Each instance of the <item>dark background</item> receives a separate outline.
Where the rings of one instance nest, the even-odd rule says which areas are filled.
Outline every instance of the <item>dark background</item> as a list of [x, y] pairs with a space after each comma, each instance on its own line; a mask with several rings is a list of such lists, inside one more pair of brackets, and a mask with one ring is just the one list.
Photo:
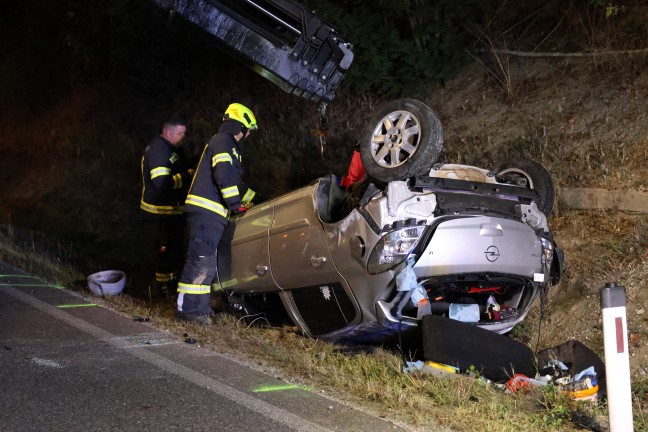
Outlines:
[[[82, 256], [102, 266], [117, 264], [126, 269], [146, 267], [150, 256], [141, 248], [147, 234], [139, 212], [141, 151], [166, 118], [175, 113], [189, 120], [185, 146], [189, 156], [196, 159], [203, 145], [217, 129], [224, 110], [230, 102], [243, 102], [255, 112], [261, 130], [244, 143], [244, 159], [251, 187], [267, 200], [330, 172], [345, 175], [353, 145], [359, 141], [374, 112], [390, 99], [413, 96], [429, 103], [466, 66], [477, 59], [497, 71], [497, 57], [486, 55], [493, 46], [532, 51], [579, 51], [623, 39], [623, 48], [642, 46], [646, 32], [643, 15], [632, 15], [622, 22], [607, 19], [606, 3], [595, 1], [535, 1], [510, 4], [504, 1], [367, 1], [351, 0], [307, 1], [354, 46], [355, 59], [334, 100], [327, 109], [327, 131], [322, 140], [316, 103], [285, 93], [220, 50], [218, 43], [204, 32], [144, 0], [66, 0], [42, 2], [27, 0], [6, 5], [0, 15], [0, 113], [0, 189], [0, 224], [48, 236], [59, 250], [79, 250]], [[493, 159], [482, 145], [469, 148], [472, 141], [446, 135], [446, 160], [471, 163], [470, 154], [480, 155], [480, 163]], [[517, 103], [515, 97], [503, 92], [496, 98], [510, 104]], [[440, 106], [431, 105], [440, 112], [443, 123], [452, 121]], [[487, 74], [487, 88], [497, 88], [497, 79]]]

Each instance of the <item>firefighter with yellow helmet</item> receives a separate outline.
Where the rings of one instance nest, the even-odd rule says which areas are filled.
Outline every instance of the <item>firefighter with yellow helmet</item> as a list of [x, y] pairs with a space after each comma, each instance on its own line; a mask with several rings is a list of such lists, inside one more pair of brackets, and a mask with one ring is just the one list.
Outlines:
[[256, 193], [243, 182], [244, 172], [240, 146], [240, 142], [249, 136], [251, 131], [258, 129], [255, 116], [250, 109], [239, 103], [232, 103], [225, 112], [223, 122], [218, 131], [204, 148], [185, 202], [185, 212], [189, 233], [189, 243], [186, 260], [178, 285], [177, 318], [205, 325], [211, 324], [211, 285], [216, 272], [217, 262], [217, 249], [230, 215], [245, 212], [250, 205]]

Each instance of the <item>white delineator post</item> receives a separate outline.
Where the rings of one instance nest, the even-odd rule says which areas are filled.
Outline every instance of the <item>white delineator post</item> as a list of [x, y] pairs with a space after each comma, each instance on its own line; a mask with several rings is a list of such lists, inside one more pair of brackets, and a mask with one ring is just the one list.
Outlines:
[[633, 431], [632, 403], [627, 328], [625, 287], [617, 286], [613, 283], [606, 283], [605, 287], [600, 290], [603, 326], [606, 377], [610, 432], [626, 432]]

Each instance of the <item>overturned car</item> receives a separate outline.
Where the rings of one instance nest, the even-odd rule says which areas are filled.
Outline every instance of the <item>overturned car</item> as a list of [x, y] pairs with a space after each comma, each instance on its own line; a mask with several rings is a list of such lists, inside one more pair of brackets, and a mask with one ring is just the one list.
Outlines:
[[361, 144], [361, 155], [369, 178], [349, 191], [341, 189], [334, 174], [320, 178], [306, 186], [256, 206], [230, 221], [218, 253], [218, 278], [213, 287], [240, 313], [251, 315], [283, 308], [294, 324], [309, 336], [331, 340], [380, 340], [419, 326], [422, 315], [431, 314], [460, 320], [497, 333], [506, 333], [523, 320], [540, 294], [561, 278], [564, 256], [553, 239], [545, 218], [552, 212], [554, 193], [551, 177], [541, 165], [526, 159], [505, 162], [490, 170], [467, 165], [435, 164], [443, 145], [440, 120], [430, 108], [417, 100], [401, 99], [390, 104], [376, 115]]

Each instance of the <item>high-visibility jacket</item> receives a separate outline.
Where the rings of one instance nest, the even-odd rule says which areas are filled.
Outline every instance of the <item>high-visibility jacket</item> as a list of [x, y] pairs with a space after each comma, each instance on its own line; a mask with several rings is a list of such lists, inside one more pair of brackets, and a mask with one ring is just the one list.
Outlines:
[[149, 213], [161, 215], [177, 215], [183, 213], [183, 205], [191, 180], [191, 175], [188, 171], [188, 165], [181, 149], [174, 146], [168, 141], [160, 136], [153, 139], [145, 149], [141, 162], [141, 168], [143, 185], [140, 205], [141, 209]]
[[215, 217], [223, 223], [227, 223], [230, 213], [237, 210], [244, 204], [250, 203], [256, 194], [243, 181], [244, 172], [240, 148], [234, 137], [241, 129], [240, 123], [235, 121], [225, 121], [220, 127], [218, 133], [214, 135], [204, 149], [185, 202], [185, 212], [201, 212]]

